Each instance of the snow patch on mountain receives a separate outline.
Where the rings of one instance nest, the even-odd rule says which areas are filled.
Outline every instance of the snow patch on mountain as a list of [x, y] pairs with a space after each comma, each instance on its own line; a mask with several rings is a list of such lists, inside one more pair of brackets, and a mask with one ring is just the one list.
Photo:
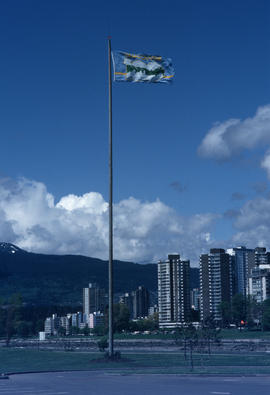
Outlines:
[[14, 254], [18, 252], [19, 252], [23, 251], [18, 247], [13, 244], [4, 242], [0, 242], [0, 253]]

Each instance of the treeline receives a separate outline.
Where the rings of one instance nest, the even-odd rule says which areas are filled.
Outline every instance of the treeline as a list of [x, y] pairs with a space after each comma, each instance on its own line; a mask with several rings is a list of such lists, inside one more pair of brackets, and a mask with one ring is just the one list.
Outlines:
[[37, 335], [39, 331], [44, 331], [44, 322], [47, 317], [55, 313], [60, 316], [67, 315], [65, 314], [76, 312], [82, 308], [79, 306], [58, 306], [48, 305], [50, 306], [42, 305], [28, 305], [24, 304], [21, 295], [15, 294], [5, 301], [0, 301], [0, 337], [5, 338], [8, 345], [12, 336], [27, 337]]
[[240, 328], [244, 326], [250, 328], [248, 329], [258, 328], [262, 330], [270, 330], [270, 298], [261, 303], [258, 303], [254, 300], [252, 298], [246, 297], [241, 294], [237, 294], [233, 296], [231, 303], [227, 302], [222, 302], [219, 307], [221, 313], [222, 319], [222, 327], [225, 328], [231, 324], [235, 324], [236, 326]]
[[[146, 318], [139, 319], [135, 321], [131, 320], [130, 315], [129, 308], [124, 304], [118, 303], [114, 304], [113, 311], [113, 327], [114, 333], [131, 332], [138, 331], [142, 332], [143, 331], [153, 331], [158, 329], [158, 314], [154, 313], [153, 315]], [[93, 333], [100, 336], [106, 335], [108, 332], [108, 309], [106, 309], [104, 317], [104, 325], [97, 326], [93, 329]]]
[[[44, 331], [44, 325], [45, 319], [53, 314], [57, 314], [57, 316], [65, 316], [69, 313], [74, 313], [81, 310], [81, 306], [37, 305], [28, 305], [24, 304], [21, 295], [17, 294], [5, 301], [0, 301], [0, 337], [5, 339], [8, 346], [12, 337], [16, 336], [24, 338], [37, 335], [39, 331]], [[122, 304], [114, 304], [114, 332], [133, 331], [152, 331], [158, 329], [158, 315], [156, 314], [148, 318], [139, 320], [135, 322], [130, 319], [130, 312], [126, 305]], [[102, 336], [108, 333], [108, 310], [105, 310], [104, 325], [96, 327], [91, 333]], [[90, 330], [87, 326], [82, 329], [70, 326], [69, 335], [75, 335], [80, 333], [84, 335], [90, 335]], [[60, 327], [58, 331], [58, 335], [65, 335], [65, 329]]]

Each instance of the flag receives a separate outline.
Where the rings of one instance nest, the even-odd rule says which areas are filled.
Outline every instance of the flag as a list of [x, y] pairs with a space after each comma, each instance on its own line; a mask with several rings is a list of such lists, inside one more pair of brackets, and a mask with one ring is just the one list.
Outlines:
[[166, 83], [171, 82], [174, 76], [174, 69], [172, 65], [171, 59], [155, 55], [137, 54], [133, 54], [120, 51], [113, 51], [112, 56], [114, 72], [114, 81], [137, 82]]

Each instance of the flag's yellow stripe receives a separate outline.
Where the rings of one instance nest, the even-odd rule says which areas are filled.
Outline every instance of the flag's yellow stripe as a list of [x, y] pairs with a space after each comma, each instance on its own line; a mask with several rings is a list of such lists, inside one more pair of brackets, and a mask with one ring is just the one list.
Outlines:
[[171, 78], [175, 75], [171, 75], [169, 76], [165, 76], [162, 78]]
[[118, 72], [113, 73], [115, 74], [122, 75], [126, 75], [128, 73]]
[[144, 59], [144, 60], [151, 59], [158, 60], [162, 60], [162, 57], [150, 56], [146, 57], [146, 56], [137, 55], [133, 54], [125, 53], [127, 56], [135, 58]]

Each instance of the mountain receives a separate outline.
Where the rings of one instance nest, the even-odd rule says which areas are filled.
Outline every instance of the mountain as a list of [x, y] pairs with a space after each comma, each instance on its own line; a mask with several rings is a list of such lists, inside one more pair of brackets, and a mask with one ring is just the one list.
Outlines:
[[[51, 255], [31, 253], [27, 252], [12, 244], [0, 242], [0, 298], [6, 299], [15, 293], [20, 293], [25, 303], [44, 304], [77, 304], [82, 302], [82, 288], [87, 287], [89, 282], [95, 282], [106, 289], [108, 281], [108, 262], [100, 259], [76, 255]], [[138, 264], [130, 262], [125, 262], [116, 260], [114, 266], [114, 293], [121, 293], [128, 292], [136, 289], [139, 285], [143, 285], [155, 294], [157, 291], [157, 264]], [[191, 268], [191, 287], [199, 287], [199, 272], [197, 268]]]
[[26, 253], [25, 251], [14, 245], [10, 243], [0, 242], [0, 255], [3, 254], [3, 255], [6, 254], [22, 253]]

